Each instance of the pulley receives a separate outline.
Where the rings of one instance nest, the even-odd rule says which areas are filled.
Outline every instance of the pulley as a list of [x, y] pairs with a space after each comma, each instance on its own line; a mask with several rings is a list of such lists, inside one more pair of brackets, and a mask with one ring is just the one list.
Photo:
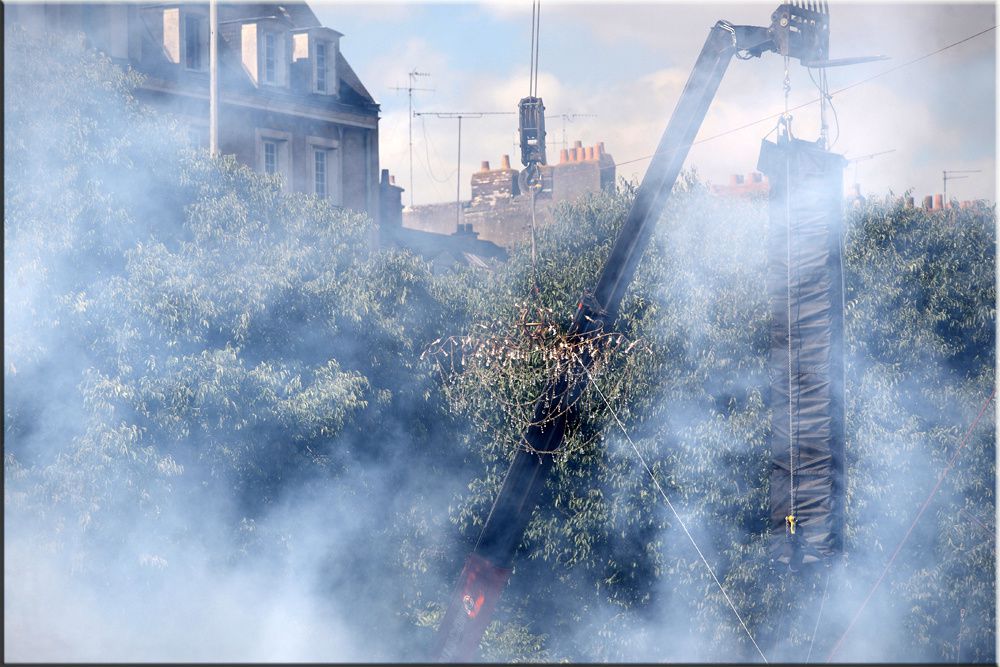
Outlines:
[[546, 151], [544, 117], [544, 104], [540, 97], [529, 96], [521, 99], [519, 103], [519, 132], [522, 164], [526, 167], [546, 164]]

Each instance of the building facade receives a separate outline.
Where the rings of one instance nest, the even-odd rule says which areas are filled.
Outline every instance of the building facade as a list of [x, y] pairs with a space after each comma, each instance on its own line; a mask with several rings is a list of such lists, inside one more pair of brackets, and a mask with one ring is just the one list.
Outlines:
[[[403, 211], [402, 224], [403, 228], [439, 234], [454, 234], [492, 243], [507, 250], [522, 242], [530, 240], [532, 220], [532, 197], [521, 190], [519, 170], [512, 168], [508, 155], [502, 155], [500, 168], [491, 168], [489, 161], [482, 161], [480, 170], [471, 175], [471, 200], [416, 206]], [[541, 166], [542, 187], [535, 196], [534, 210], [535, 225], [551, 223], [553, 208], [561, 202], [572, 201], [591, 192], [614, 189], [617, 168], [612, 156], [606, 152], [603, 142], [585, 147], [577, 140], [572, 148], [561, 150], [558, 164]]]
[[[340, 52], [341, 33], [321, 25], [312, 10], [304, 3], [218, 3], [218, 140], [220, 153], [235, 155], [238, 160], [262, 172], [280, 174], [287, 190], [315, 194], [337, 205], [366, 212], [378, 220], [380, 196], [378, 149], [379, 107]], [[143, 101], [182, 120], [193, 143], [207, 148], [209, 139], [209, 3], [167, 3], [7, 3], [4, 8], [5, 22], [33, 30], [82, 32], [91, 44], [121, 65], [133, 68], [145, 77], [136, 95]]]

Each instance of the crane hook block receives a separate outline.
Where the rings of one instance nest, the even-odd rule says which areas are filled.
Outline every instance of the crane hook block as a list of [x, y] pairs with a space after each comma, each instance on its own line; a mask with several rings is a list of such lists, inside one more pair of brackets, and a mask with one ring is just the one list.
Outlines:
[[524, 166], [546, 164], [546, 151], [544, 117], [544, 105], [541, 98], [528, 96], [519, 101], [519, 131], [521, 154], [521, 161]]

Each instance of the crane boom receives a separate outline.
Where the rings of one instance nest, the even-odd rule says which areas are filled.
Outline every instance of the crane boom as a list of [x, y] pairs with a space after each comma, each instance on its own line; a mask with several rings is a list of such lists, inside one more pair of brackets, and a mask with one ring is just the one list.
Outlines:
[[[766, 50], [805, 60], [826, 58], [829, 22], [825, 7], [808, 8], [783, 3], [772, 15], [771, 27], [737, 26], [720, 20], [711, 29], [643, 179], [630, 210], [602, 270], [595, 289], [581, 297], [568, 334], [586, 339], [611, 327], [657, 221], [661, 217], [673, 187], [732, 57], [739, 51], [758, 58]], [[473, 552], [468, 556], [438, 632], [433, 654], [440, 661], [469, 661], [473, 657], [512, 569], [514, 556], [552, 468], [555, 454], [561, 448], [573, 405], [586, 388], [588, 374], [564, 373], [552, 379], [535, 405], [533, 422], [527, 427]], [[594, 359], [584, 356], [580, 361], [588, 370]]]

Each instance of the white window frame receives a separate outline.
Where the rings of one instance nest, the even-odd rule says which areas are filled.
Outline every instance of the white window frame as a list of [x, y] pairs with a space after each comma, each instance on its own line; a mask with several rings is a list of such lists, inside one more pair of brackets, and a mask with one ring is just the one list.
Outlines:
[[330, 195], [328, 162], [330, 156], [328, 149], [312, 146], [314, 172], [313, 187], [314, 193], [319, 197], [326, 198]]
[[290, 191], [292, 183], [293, 168], [291, 144], [292, 137], [291, 133], [267, 128], [258, 128], [255, 132], [256, 158], [257, 168], [260, 173], [267, 173], [265, 167], [265, 143], [273, 143], [276, 147], [276, 172], [282, 177], [282, 190], [286, 192]]
[[[330, 65], [329, 67], [330, 53], [330, 43], [326, 41], [318, 40], [315, 46], [313, 82], [314, 80], [314, 92], [325, 95], [329, 93]], [[324, 64], [322, 68], [323, 76], [323, 85], [320, 87], [320, 51], [322, 47]]]
[[308, 136], [306, 141], [309, 157], [309, 188], [312, 193], [319, 195], [316, 191], [316, 184], [317, 178], [315, 153], [322, 150], [326, 155], [326, 194], [324, 198], [331, 203], [338, 206], [343, 206], [342, 158], [339, 141], [322, 137]]
[[[263, 173], [270, 175], [280, 173], [280, 168], [278, 152], [280, 142], [270, 139], [265, 139], [262, 141], [263, 161]], [[274, 164], [269, 164], [270, 161]]]
[[[258, 49], [259, 55], [259, 82], [267, 86], [278, 87], [287, 87], [289, 79], [290, 41], [290, 34], [285, 31], [269, 28], [260, 28]], [[272, 76], [268, 78], [268, 70], [269, 54], [273, 60], [273, 69]], [[268, 40], [273, 40], [273, 48], [269, 51]]]
[[273, 85], [277, 83], [278, 67], [278, 60], [277, 49], [278, 43], [277, 34], [273, 31], [264, 31], [262, 37], [262, 57], [263, 61], [262, 66], [263, 73], [262, 80], [266, 83]]

